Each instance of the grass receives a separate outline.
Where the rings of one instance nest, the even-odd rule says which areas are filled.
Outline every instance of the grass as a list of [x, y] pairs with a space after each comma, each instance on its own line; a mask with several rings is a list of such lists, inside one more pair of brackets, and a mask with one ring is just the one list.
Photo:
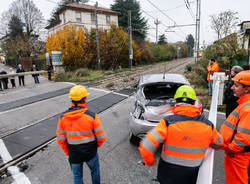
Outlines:
[[59, 81], [74, 82], [86, 82], [96, 80], [102, 78], [104, 75], [105, 74], [101, 71], [95, 71], [84, 69], [79, 69], [73, 72], [67, 72], [59, 74], [56, 76], [55, 81]]

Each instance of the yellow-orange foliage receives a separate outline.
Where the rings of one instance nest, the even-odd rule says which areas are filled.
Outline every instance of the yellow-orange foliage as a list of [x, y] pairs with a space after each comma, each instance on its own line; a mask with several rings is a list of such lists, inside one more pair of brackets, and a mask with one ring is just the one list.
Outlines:
[[[110, 31], [109, 29], [106, 33], [102, 32], [101, 35], [102, 35], [100, 40], [101, 50], [101, 56], [104, 70], [105, 69], [116, 69], [120, 66], [127, 67], [129, 66], [129, 51], [128, 38], [128, 34], [125, 32], [120, 28], [114, 25], [112, 25]], [[141, 54], [135, 42], [132, 42], [133, 50], [133, 54], [134, 56], [132, 61], [137, 62]]]
[[87, 52], [87, 46], [85, 40], [86, 38], [84, 33], [83, 32], [82, 28], [77, 28], [74, 26], [66, 26], [62, 29], [64, 30], [58, 31], [56, 34], [52, 34], [47, 40], [46, 45], [47, 53], [48, 51], [51, 55], [51, 51], [56, 51], [54, 50], [62, 51], [62, 58], [61, 58], [64, 65], [69, 70], [74, 70], [78, 68], [86, 66], [93, 58], [93, 54]]
[[[80, 67], [86, 67], [87, 65], [93, 68], [98, 68], [94, 65], [97, 65], [96, 58], [96, 43], [94, 31], [90, 32], [84, 31], [80, 28], [78, 29], [73, 26], [66, 26], [63, 30], [59, 31], [55, 34], [51, 35], [47, 40], [46, 45], [47, 52], [55, 51], [57, 50], [62, 51], [62, 61], [66, 68], [70, 70], [74, 70]], [[104, 69], [115, 69], [120, 66], [127, 67], [129, 63], [129, 57], [128, 34], [120, 28], [116, 26], [111, 26], [111, 29], [105, 32], [100, 30], [99, 31], [101, 63], [101, 67]], [[138, 62], [141, 56], [141, 52], [135, 42], [132, 43], [133, 49], [133, 62]], [[85, 36], [85, 32], [89, 36], [87, 37]]]

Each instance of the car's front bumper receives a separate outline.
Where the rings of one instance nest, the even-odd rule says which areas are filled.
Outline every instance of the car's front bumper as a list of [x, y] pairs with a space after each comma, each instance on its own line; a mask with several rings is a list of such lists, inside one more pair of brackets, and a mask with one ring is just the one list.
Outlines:
[[131, 131], [134, 136], [141, 138], [143, 138], [147, 132], [151, 130], [153, 127], [157, 126], [158, 123], [154, 122], [150, 122], [146, 120], [143, 120], [135, 118], [132, 113], [130, 113], [129, 118], [129, 126]]

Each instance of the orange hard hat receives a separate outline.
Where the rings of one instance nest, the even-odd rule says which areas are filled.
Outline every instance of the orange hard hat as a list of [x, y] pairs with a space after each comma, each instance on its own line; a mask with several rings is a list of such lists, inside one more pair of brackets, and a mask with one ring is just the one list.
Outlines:
[[250, 86], [250, 70], [245, 70], [247, 71], [242, 71], [240, 72], [232, 78], [233, 81], [238, 82], [247, 86]]

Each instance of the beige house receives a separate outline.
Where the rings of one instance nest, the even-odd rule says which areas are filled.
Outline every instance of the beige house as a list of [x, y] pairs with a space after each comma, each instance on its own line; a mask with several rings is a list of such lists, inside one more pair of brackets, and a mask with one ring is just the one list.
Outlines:
[[[56, 12], [59, 16], [59, 20], [57, 21], [52, 25], [47, 26], [46, 29], [48, 29], [48, 34], [50, 35], [55, 33], [59, 30], [61, 30], [64, 26], [71, 25], [76, 25], [76, 27], [80, 27], [85, 28], [89, 30], [97, 28], [96, 27], [95, 16], [94, 9], [95, 11], [95, 6], [87, 5], [88, 4], [75, 3], [71, 3], [64, 6], [61, 8]], [[118, 27], [118, 12], [113, 11], [109, 9], [105, 8], [98, 7], [97, 9], [97, 13], [98, 27], [100, 29], [106, 30], [110, 28], [111, 24], [117, 25]]]

